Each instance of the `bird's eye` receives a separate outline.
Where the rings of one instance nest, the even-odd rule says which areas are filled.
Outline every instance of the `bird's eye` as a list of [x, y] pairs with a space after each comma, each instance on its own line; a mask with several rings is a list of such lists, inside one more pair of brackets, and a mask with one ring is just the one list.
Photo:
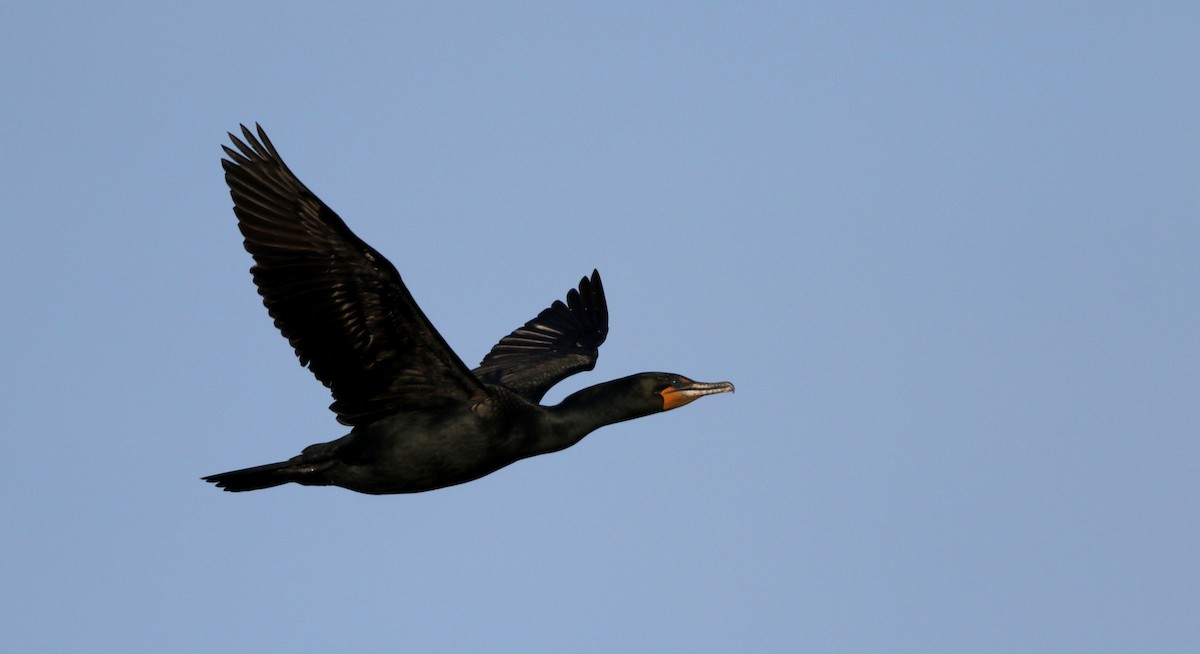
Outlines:
[[680, 380], [676, 378], [672, 378], [670, 381], [670, 385], [673, 387], [678, 388], [680, 385]]

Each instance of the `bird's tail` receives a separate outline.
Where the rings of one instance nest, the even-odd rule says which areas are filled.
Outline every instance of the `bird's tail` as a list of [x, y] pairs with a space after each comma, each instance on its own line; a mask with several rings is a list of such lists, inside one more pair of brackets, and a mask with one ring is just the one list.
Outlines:
[[307, 470], [291, 461], [285, 461], [216, 474], [204, 477], [204, 481], [215, 484], [226, 491], [233, 492], [249, 491], [268, 488], [291, 482], [312, 483], [307, 481], [305, 473], [311, 473], [311, 467]]

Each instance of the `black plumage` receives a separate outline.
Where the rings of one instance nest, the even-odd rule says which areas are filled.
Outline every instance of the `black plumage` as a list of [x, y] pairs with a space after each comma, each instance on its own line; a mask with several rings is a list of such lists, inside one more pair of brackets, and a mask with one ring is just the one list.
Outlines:
[[608, 335], [608, 311], [599, 272], [594, 270], [591, 277], [581, 279], [578, 290], [568, 291], [566, 302], [556, 301], [536, 317], [500, 340], [485, 357], [473, 374], [486, 383], [502, 385], [533, 402], [539, 402], [552, 385], [573, 374], [593, 369], [598, 357], [598, 349]]
[[256, 263], [250, 270], [267, 310], [300, 359], [331, 392], [338, 420], [352, 428], [349, 434], [332, 442], [313, 445], [287, 461], [204, 477], [229, 491], [253, 490], [293, 482], [308, 485], [334, 485], [374, 494], [424, 491], [470, 481], [525, 457], [564, 449], [600, 426], [675, 408], [704, 395], [734, 390], [730, 383], [703, 384], [669, 373], [643, 373], [586, 388], [549, 407], [538, 404], [549, 388], [571, 374], [593, 368], [608, 331], [608, 311], [600, 275], [597, 271], [533, 319], [500, 340], [473, 372], [455, 355], [412, 298], [393, 264], [362, 240], [288, 169], [260, 126], [256, 135], [243, 126], [241, 139], [231, 134], [222, 162], [246, 248]]

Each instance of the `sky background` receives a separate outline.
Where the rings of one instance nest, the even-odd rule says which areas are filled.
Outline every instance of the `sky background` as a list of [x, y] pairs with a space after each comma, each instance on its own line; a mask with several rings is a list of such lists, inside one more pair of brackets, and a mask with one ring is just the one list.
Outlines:
[[[1190, 3], [229, 3], [13, 3], [0, 8], [0, 187], [7, 229], [0, 245], [5, 464], [0, 480], [0, 635], [12, 652], [375, 652], [1200, 652], [1200, 6]], [[416, 299], [468, 366], [597, 266], [604, 276], [612, 325], [596, 371], [570, 379], [547, 398], [643, 369], [737, 383], [737, 393], [601, 430], [568, 451], [521, 462], [476, 482], [426, 494], [380, 497], [294, 485], [248, 494], [219, 493], [199, 476], [290, 457], [306, 445], [342, 436], [324, 388], [299, 366], [254, 293], [219, 161], [226, 132], [259, 120], [294, 171], [399, 269]]]

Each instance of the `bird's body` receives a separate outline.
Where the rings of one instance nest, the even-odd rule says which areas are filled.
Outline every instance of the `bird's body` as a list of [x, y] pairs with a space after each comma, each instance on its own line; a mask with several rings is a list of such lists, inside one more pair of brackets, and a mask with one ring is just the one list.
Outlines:
[[640, 373], [580, 390], [553, 407], [538, 403], [549, 388], [572, 373], [592, 369], [608, 328], [607, 305], [598, 271], [580, 281], [578, 288], [500, 341], [475, 370], [468, 370], [423, 315], [389, 261], [362, 241], [288, 170], [260, 127], [257, 137], [243, 126], [244, 142], [230, 135], [237, 150], [224, 148], [230, 159], [223, 162], [245, 244], [257, 263], [251, 271], [270, 314], [301, 360], [331, 389], [338, 420], [353, 427], [349, 434], [334, 441], [313, 445], [286, 461], [209, 476], [204, 479], [230, 491], [256, 490], [291, 482], [307, 485], [332, 485], [370, 494], [421, 492], [471, 481], [524, 458], [565, 449], [601, 426], [675, 408], [706, 394], [733, 391], [730, 383], [703, 384], [669, 373]]

